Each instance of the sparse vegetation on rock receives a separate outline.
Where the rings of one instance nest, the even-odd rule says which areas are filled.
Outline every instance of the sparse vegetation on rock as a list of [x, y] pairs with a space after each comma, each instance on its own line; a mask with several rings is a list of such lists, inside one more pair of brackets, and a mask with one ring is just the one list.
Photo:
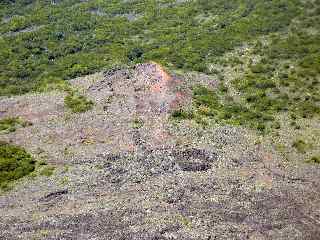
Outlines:
[[21, 118], [15, 117], [5, 117], [7, 118], [0, 119], [0, 133], [5, 132], [13, 132], [19, 127], [26, 127], [32, 125], [32, 123], [28, 121], [22, 120]]
[[182, 110], [177, 110], [171, 115], [175, 118], [180, 119], [195, 119], [200, 123], [204, 123], [200, 119], [204, 117], [213, 119], [220, 123], [222, 123], [234, 125], [247, 126], [262, 132], [266, 131], [267, 123], [274, 120], [272, 116], [256, 111], [254, 111], [236, 102], [232, 102], [226, 103], [222, 101], [223, 96], [219, 95], [216, 91], [203, 86], [196, 86], [193, 90], [193, 99], [194, 105], [192, 113]]
[[49, 177], [52, 175], [55, 169], [53, 166], [46, 166], [42, 167], [39, 173], [41, 175]]
[[310, 158], [311, 159], [307, 161], [310, 163], [320, 164], [320, 156], [314, 156]]
[[295, 141], [294, 141], [292, 145], [292, 147], [293, 147], [300, 153], [305, 153], [308, 148], [310, 147], [304, 140], [300, 139], [299, 139]]
[[66, 107], [69, 108], [72, 112], [77, 113], [85, 112], [89, 110], [94, 106], [93, 101], [87, 99], [85, 96], [77, 94], [78, 93], [71, 93], [67, 95], [64, 100], [65, 104]]

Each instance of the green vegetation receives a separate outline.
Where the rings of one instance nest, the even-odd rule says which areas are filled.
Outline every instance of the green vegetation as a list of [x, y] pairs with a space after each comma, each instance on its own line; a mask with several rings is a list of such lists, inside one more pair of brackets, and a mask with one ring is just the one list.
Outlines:
[[70, 180], [68, 176], [64, 176], [59, 182], [59, 185], [64, 186], [66, 186], [70, 181]]
[[76, 113], [85, 112], [89, 110], [93, 107], [93, 103], [92, 101], [87, 99], [85, 96], [80, 95], [76, 93], [70, 93], [65, 97], [64, 101], [65, 105], [73, 112]]
[[48, 177], [52, 176], [56, 168], [53, 166], [48, 164], [45, 160], [41, 159], [39, 161], [38, 159], [35, 165], [35, 169], [30, 175], [30, 176], [35, 177], [40, 176], [44, 176]]
[[20, 118], [14, 117], [10, 117], [6, 118], [0, 119], [0, 134], [2, 131], [7, 132], [13, 132], [19, 127], [26, 127], [32, 125], [32, 123], [25, 121]]
[[[320, 113], [320, 6], [320, 1], [309, 2], [305, 1], [301, 5], [294, 20], [289, 23], [285, 31], [266, 32], [265, 37], [252, 41], [248, 41], [249, 47], [252, 51], [248, 53], [231, 51], [232, 57], [221, 56], [212, 62], [221, 68], [218, 71], [215, 67], [211, 72], [219, 78], [222, 84], [216, 89], [209, 89], [200, 85], [193, 89], [193, 106], [191, 110], [178, 110], [171, 115], [177, 119], [195, 119], [198, 123], [206, 124], [205, 119], [213, 119], [221, 123], [246, 126], [264, 133], [281, 129], [283, 124], [277, 119], [280, 114], [291, 117], [290, 127], [295, 130], [301, 129], [299, 122], [304, 119], [319, 119]], [[236, 69], [237, 74], [225, 86], [224, 82], [227, 66]], [[284, 9], [289, 9], [283, 1], [279, 1]], [[237, 92], [238, 97], [234, 98], [230, 92]], [[294, 2], [286, 1], [289, 5]], [[311, 4], [308, 8], [306, 3]], [[239, 32], [243, 28], [239, 27]]]
[[304, 141], [300, 139], [299, 139], [295, 141], [294, 141], [292, 145], [292, 147], [293, 147], [300, 153], [306, 153], [306, 149], [307, 151], [310, 147], [311, 146]]
[[40, 175], [49, 177], [54, 173], [55, 167], [51, 166], [48, 166], [46, 165], [42, 167], [39, 173]]
[[314, 8], [309, 10], [308, 13], [301, 15], [295, 19], [295, 22], [290, 25], [288, 32], [284, 33], [274, 34], [270, 36], [267, 45], [257, 40], [254, 50], [254, 54], [260, 57], [259, 61], [253, 64], [249, 65], [249, 69], [245, 72], [244, 76], [233, 81], [234, 86], [241, 94], [246, 105], [251, 109], [275, 115], [281, 112], [287, 112], [291, 117], [292, 121], [291, 125], [297, 129], [301, 128], [296, 123], [295, 119], [302, 118], [310, 118], [319, 117], [320, 113], [320, 34], [320, 12], [319, 1], [315, 1]]
[[[221, 57], [244, 43], [253, 42], [263, 36], [268, 39], [268, 43], [256, 41], [255, 54], [261, 57], [250, 65], [243, 76], [231, 82], [241, 94], [243, 102], [225, 101], [220, 98], [215, 100], [216, 106], [199, 103], [198, 99], [199, 114], [183, 111], [174, 113], [179, 118], [197, 118], [198, 122], [206, 123], [201, 116], [214, 115], [215, 119], [238, 125], [247, 125], [264, 132], [268, 127], [276, 129], [282, 127], [271, 118], [278, 112], [287, 111], [299, 117], [312, 118], [320, 113], [319, 102], [320, 41], [319, 32], [319, 1], [281, 0], [262, 1], [258, 0], [205, 1], [201, 0], [180, 2], [173, 0], [147, 1], [137, 0], [133, 3], [126, 1], [102, 1], [60, 0], [55, 3], [47, 1], [20, 1], [1, 1], [0, 15], [2, 19], [0, 31], [0, 71], [0, 95], [20, 94], [31, 91], [38, 91], [50, 89], [55, 85], [61, 85], [61, 81], [87, 74], [116, 65], [126, 65], [151, 60], [159, 62], [169, 67], [199, 71], [214, 75], [216, 70], [209, 67], [212, 63], [221, 63]], [[64, 101], [73, 112], [82, 112], [92, 108], [92, 102], [77, 94], [69, 94]], [[243, 63], [241, 56], [236, 56], [227, 65], [235, 66]], [[227, 86], [223, 86], [217, 94], [228, 94]]]
[[[302, 35], [292, 32], [287, 36], [283, 37], [279, 36], [273, 38], [271, 44], [263, 49], [256, 49], [257, 52], [261, 50], [262, 59], [259, 63], [252, 65], [243, 78], [237, 79], [233, 82], [236, 88], [241, 92], [245, 102], [250, 109], [254, 109], [260, 112], [266, 112], [272, 114], [279, 112], [289, 112], [293, 120], [298, 117], [307, 118], [312, 118], [320, 115], [320, 86], [319, 82], [320, 68], [320, 35], [311, 36], [306, 33]], [[294, 120], [292, 125], [296, 125]]]
[[315, 156], [311, 157], [311, 159], [306, 162], [310, 163], [313, 163], [320, 164], [320, 156]]
[[136, 118], [132, 123], [132, 127], [135, 129], [141, 129], [139, 128], [143, 127], [144, 123], [142, 119]]
[[231, 100], [226, 101], [223, 94], [220, 95], [215, 91], [203, 86], [196, 86], [193, 90], [193, 111], [176, 110], [172, 115], [175, 119], [195, 119], [199, 123], [206, 123], [203, 121], [203, 117], [207, 117], [226, 124], [249, 126], [250, 127], [256, 129], [261, 132], [265, 132], [267, 125], [275, 119], [267, 114], [256, 111], [252, 111], [251, 109], [246, 107]]
[[25, 150], [21, 148], [16, 146], [10, 145], [4, 142], [0, 142], [0, 189], [7, 189], [12, 182], [25, 176], [29, 174], [35, 170], [35, 161], [30, 154], [28, 154]]
[[[165, 0], [105, 1], [95, 0], [89, 1], [75, 0], [41, 1], [18, 0], [16, 1], [1, 1], [0, 6], [0, 66], [0, 95], [22, 94], [27, 92], [43, 90], [44, 86], [50, 85], [65, 80], [88, 74], [120, 64], [132, 64], [144, 61], [153, 60], [170, 67], [212, 73], [208, 66], [225, 53], [245, 43], [256, 39], [260, 36], [266, 35], [288, 29], [292, 19], [298, 16], [309, 16], [307, 9], [316, 9], [320, 1], [280, 0], [271, 0], [267, 1], [255, 0], [218, 0], [206, 1], [202, 0], [188, 1]], [[305, 24], [311, 26], [317, 22], [317, 16], [315, 12], [313, 19], [307, 18]], [[257, 66], [256, 71], [265, 71]], [[306, 58], [305, 64], [313, 60]]]

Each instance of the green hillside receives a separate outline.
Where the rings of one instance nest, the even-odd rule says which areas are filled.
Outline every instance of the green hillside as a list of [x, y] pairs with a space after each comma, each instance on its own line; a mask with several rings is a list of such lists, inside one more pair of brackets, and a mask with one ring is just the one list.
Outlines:
[[[221, 81], [220, 91], [200, 88], [194, 89], [195, 107], [188, 113], [178, 112], [173, 115], [178, 118], [194, 118], [200, 123], [207, 124], [203, 117], [234, 125], [244, 125], [262, 132], [282, 127], [275, 114], [284, 112], [292, 118], [292, 127], [299, 128], [295, 119], [318, 117], [320, 112], [320, 93], [319, 89], [320, 65], [320, 1], [281, 0], [263, 1], [258, 0], [172, 1], [168, 0], [156, 1], [42, 1], [21, 0], [1, 2], [0, 55], [0, 95], [14, 95], [43, 90], [62, 81], [120, 65], [130, 65], [140, 62], [155, 61], [180, 72], [196, 71], [215, 76]], [[230, 92], [237, 93], [239, 97], [234, 97]], [[228, 77], [233, 71], [233, 78]]]
[[273, 33], [281, 33], [281, 36], [275, 35], [269, 48], [256, 47], [265, 57], [264, 62], [254, 67], [260, 75], [273, 74], [272, 63], [277, 67], [276, 60], [285, 59], [305, 68], [301, 74], [308, 78], [319, 74], [319, 19], [320, 5], [319, 1], [279, 0], [265, 1], [257, 0], [174, 1], [170, 0], [152, 1], [139, 0], [131, 1], [109, 1], [95, 0], [91, 1], [73, 0], [7, 0], [0, 3], [0, 70], [0, 95], [20, 94], [38, 90], [46, 84], [87, 74], [117, 65], [150, 60], [157, 61], [167, 66], [209, 73], [216, 71], [209, 66], [219, 61], [219, 57], [244, 43], [255, 41], [262, 36], [268, 36]]

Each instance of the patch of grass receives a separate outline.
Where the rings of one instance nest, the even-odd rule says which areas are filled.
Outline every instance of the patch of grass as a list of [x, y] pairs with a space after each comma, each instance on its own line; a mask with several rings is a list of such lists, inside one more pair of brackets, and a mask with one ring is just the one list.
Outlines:
[[301, 139], [299, 139], [297, 140], [292, 143], [292, 147], [293, 147], [300, 153], [306, 153], [306, 152], [310, 147], [310, 145], [306, 143], [306, 142]]
[[60, 185], [62, 186], [66, 186], [70, 181], [69, 177], [68, 176], [64, 176], [59, 182]]
[[69, 171], [70, 170], [70, 166], [69, 165], [65, 165], [63, 169], [64, 174], [65, 173]]
[[143, 127], [144, 123], [142, 119], [137, 118], [135, 119], [134, 119], [132, 123], [132, 127], [135, 129], [139, 129]]
[[276, 129], [280, 129], [281, 127], [281, 126], [280, 122], [277, 121], [272, 124], [272, 128]]
[[182, 120], [183, 119], [192, 119], [194, 117], [192, 112], [190, 110], [189, 112], [181, 109], [177, 110], [174, 110], [171, 115], [174, 119]]
[[320, 164], [320, 156], [314, 156], [310, 158], [307, 162], [309, 163], [313, 163]]
[[0, 122], [0, 131], [4, 131], [13, 132], [16, 130], [16, 125], [20, 123], [19, 122], [17, 118], [4, 118], [6, 119], [1, 119]]
[[84, 96], [80, 95], [76, 93], [69, 93], [65, 98], [64, 100], [65, 106], [69, 108], [73, 113], [78, 113], [85, 112], [91, 109], [92, 109], [93, 105], [94, 105], [93, 101], [89, 100]]
[[55, 168], [56, 167], [50, 166], [46, 166], [48, 165], [44, 166], [43, 166], [39, 172], [39, 173], [41, 176], [45, 176], [49, 177], [53, 175]]
[[276, 150], [280, 152], [280, 153], [284, 153], [286, 149], [286, 146], [283, 144], [279, 143], [275, 145]]
[[29, 153], [26, 152], [23, 148], [9, 144], [4, 142], [0, 142], [0, 189], [7, 189], [12, 182], [21, 178], [29, 174], [35, 170], [35, 164], [36, 162]]
[[186, 217], [182, 215], [178, 215], [177, 218], [180, 223], [185, 227], [190, 228], [192, 228], [192, 224], [190, 220], [191, 219], [189, 219]]
[[15, 117], [9, 117], [1, 119], [0, 120], [0, 132], [2, 131], [9, 132], [13, 132], [19, 127], [26, 127], [32, 125], [32, 123], [27, 121], [22, 120], [21, 118]]

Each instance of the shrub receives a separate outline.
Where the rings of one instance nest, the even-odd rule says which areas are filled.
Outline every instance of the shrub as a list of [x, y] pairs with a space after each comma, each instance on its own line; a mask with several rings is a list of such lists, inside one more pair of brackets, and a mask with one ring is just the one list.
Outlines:
[[32, 125], [32, 123], [28, 122], [16, 117], [7, 117], [9, 118], [4, 118], [0, 120], [0, 132], [3, 131], [13, 132], [15, 131], [17, 127], [26, 127]]
[[30, 154], [27, 153], [24, 149], [4, 142], [0, 142], [0, 188], [5, 189], [8, 187], [11, 182], [21, 178], [25, 176], [34, 171], [35, 167], [35, 161]]
[[50, 177], [53, 173], [55, 169], [53, 166], [44, 166], [40, 171], [39, 173], [40, 175]]
[[272, 127], [275, 129], [280, 129], [281, 127], [281, 126], [280, 122], [277, 121], [273, 123]]
[[320, 164], [320, 156], [312, 156], [314, 157], [310, 157], [312, 158], [307, 161], [307, 162], [311, 163], [315, 163]]
[[308, 144], [303, 141], [304, 140], [299, 139], [299, 140], [294, 141], [292, 145], [292, 147], [296, 148], [299, 153], [305, 153], [308, 148]]
[[135, 119], [134, 120], [132, 124], [132, 127], [135, 129], [141, 129], [139, 128], [143, 127], [144, 123], [142, 119], [137, 118]]
[[202, 86], [197, 86], [193, 88], [193, 97], [194, 103], [198, 106], [202, 105], [213, 108], [220, 108], [220, 104], [218, 100], [218, 97], [214, 91], [206, 87]]
[[72, 112], [76, 113], [85, 112], [93, 108], [93, 101], [87, 99], [85, 96], [79, 95], [75, 93], [70, 93], [65, 97], [64, 102], [65, 104]]
[[130, 51], [128, 54], [128, 58], [130, 61], [134, 61], [141, 58], [144, 52], [142, 48], [136, 47], [131, 50]]
[[15, 131], [15, 128], [18, 123], [18, 119], [16, 118], [5, 118], [0, 120], [0, 131], [8, 130], [10, 132]]
[[174, 112], [170, 115], [174, 118], [179, 120], [186, 119], [191, 119], [195, 116], [194, 115], [190, 110], [190, 112], [180, 109], [178, 110], [172, 111]]
[[252, 65], [251, 67], [251, 71], [254, 73], [267, 73], [273, 70], [275, 70], [271, 67], [269, 66], [271, 65], [265, 65], [261, 63], [260, 64]]

